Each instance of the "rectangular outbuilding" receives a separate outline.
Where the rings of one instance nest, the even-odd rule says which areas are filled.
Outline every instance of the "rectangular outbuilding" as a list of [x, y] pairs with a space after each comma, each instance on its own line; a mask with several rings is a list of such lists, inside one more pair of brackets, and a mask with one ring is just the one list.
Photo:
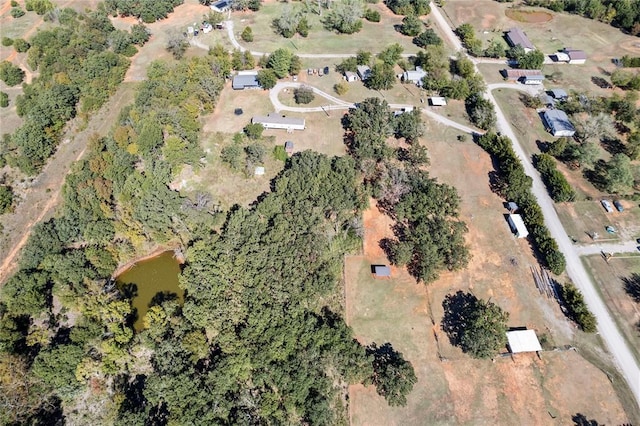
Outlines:
[[349, 71], [345, 71], [344, 74], [344, 79], [348, 82], [354, 82], [358, 80], [358, 76], [356, 73]]
[[520, 214], [508, 214], [508, 222], [511, 229], [517, 238], [526, 238], [529, 233]]
[[372, 265], [372, 273], [375, 279], [376, 278], [390, 278], [391, 274], [391, 270], [389, 266], [387, 265]]
[[520, 69], [505, 69], [501, 71], [503, 77], [509, 80], [519, 80], [524, 77], [533, 76], [542, 76], [542, 72], [540, 70]]
[[429, 97], [428, 99], [429, 105], [434, 106], [446, 106], [447, 104], [446, 98], [442, 97]]
[[363, 65], [358, 65], [357, 68], [357, 73], [360, 79], [364, 81], [365, 80], [370, 77], [371, 71], [371, 70], [369, 66]]
[[305, 130], [305, 120], [303, 119], [283, 116], [277, 113], [270, 113], [266, 116], [256, 116], [252, 118], [252, 124], [262, 124], [265, 129], [283, 129], [288, 131], [299, 130]]
[[542, 348], [534, 330], [515, 330], [513, 331], [508, 331], [507, 333], [508, 346], [511, 353], [534, 352], [542, 351]]
[[403, 82], [408, 83], [413, 83], [419, 86], [422, 86], [422, 80], [428, 73], [418, 66], [416, 70], [412, 70], [406, 71], [402, 74], [401, 78]]
[[529, 76], [525, 76], [520, 80], [526, 85], [542, 85], [545, 78], [543, 75], [531, 75]]

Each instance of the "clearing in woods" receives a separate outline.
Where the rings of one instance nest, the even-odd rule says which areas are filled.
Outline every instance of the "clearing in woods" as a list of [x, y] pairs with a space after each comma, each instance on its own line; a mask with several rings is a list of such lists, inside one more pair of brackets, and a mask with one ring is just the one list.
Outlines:
[[[387, 424], [569, 424], [577, 412], [603, 423], [619, 424], [629, 422], [614, 388], [605, 374], [574, 351], [543, 352], [540, 359], [534, 354], [520, 354], [514, 357], [497, 357], [494, 361], [472, 359], [450, 344], [440, 327], [443, 310], [441, 304], [446, 294], [460, 290], [473, 292], [478, 298], [490, 299], [510, 313], [509, 325], [533, 327], [549, 347], [571, 344], [577, 331], [566, 321], [555, 302], [539, 295], [530, 275], [529, 265], [537, 265], [528, 243], [512, 236], [504, 219], [503, 201], [489, 190], [488, 174], [492, 169], [491, 160], [480, 148], [469, 142], [443, 142], [438, 138], [451, 132], [427, 122], [430, 141], [426, 143], [432, 158], [431, 174], [446, 183], [455, 184], [462, 198], [461, 217], [469, 226], [467, 241], [473, 257], [465, 270], [455, 273], [443, 273], [440, 279], [429, 285], [417, 284], [403, 268], [392, 268], [392, 279], [373, 279], [370, 273], [370, 264], [388, 263], [379, 247], [379, 239], [392, 236], [391, 220], [380, 213], [373, 202], [363, 215], [365, 230], [363, 255], [347, 257], [345, 264], [346, 317], [356, 336], [363, 344], [391, 342], [413, 364], [418, 380], [404, 408], [388, 407], [372, 386], [366, 387], [359, 385], [350, 387], [350, 417], [353, 425]], [[592, 389], [598, 389], [597, 400]]]

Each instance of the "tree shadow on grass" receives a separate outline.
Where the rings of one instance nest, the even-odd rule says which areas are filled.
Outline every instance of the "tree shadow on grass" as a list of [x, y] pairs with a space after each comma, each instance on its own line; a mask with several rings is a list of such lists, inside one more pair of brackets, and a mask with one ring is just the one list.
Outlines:
[[600, 426], [600, 423], [593, 419], [587, 419], [587, 418], [584, 414], [580, 413], [576, 413], [576, 414], [572, 416], [572, 421], [574, 422], [574, 426]]
[[622, 279], [626, 293], [636, 302], [640, 303], [640, 274], [635, 273], [630, 276], [622, 278]]
[[475, 310], [479, 300], [472, 293], [465, 293], [459, 290], [454, 294], [448, 294], [442, 303], [444, 314], [441, 326], [443, 330], [447, 335], [451, 344], [455, 346], [460, 346], [463, 333], [468, 324], [468, 320], [469, 314]]

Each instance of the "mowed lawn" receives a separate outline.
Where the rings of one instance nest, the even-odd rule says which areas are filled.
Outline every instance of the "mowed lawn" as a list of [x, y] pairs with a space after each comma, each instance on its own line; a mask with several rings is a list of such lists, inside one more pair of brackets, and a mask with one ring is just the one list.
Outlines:
[[[412, 43], [412, 37], [404, 36], [395, 30], [394, 26], [401, 24], [403, 17], [394, 15], [383, 3], [373, 4], [366, 4], [369, 8], [380, 11], [381, 17], [381, 22], [373, 23], [363, 20], [363, 26], [361, 31], [355, 34], [339, 34], [325, 29], [321, 21], [326, 15], [328, 11], [324, 9], [322, 17], [313, 11], [305, 15], [311, 27], [308, 37], [304, 38], [298, 35], [291, 38], [285, 38], [275, 33], [271, 22], [280, 16], [284, 7], [290, 7], [303, 10], [305, 5], [298, 3], [264, 2], [259, 12], [233, 12], [232, 17], [237, 40], [252, 51], [271, 52], [279, 48], [286, 48], [295, 53], [334, 54], [355, 53], [360, 50], [370, 51], [376, 53], [388, 45], [397, 43], [404, 47], [405, 53], [415, 53], [420, 49]], [[249, 43], [242, 42], [239, 35], [246, 26], [251, 26], [254, 36], [254, 41]], [[422, 17], [425, 22], [428, 18]]]

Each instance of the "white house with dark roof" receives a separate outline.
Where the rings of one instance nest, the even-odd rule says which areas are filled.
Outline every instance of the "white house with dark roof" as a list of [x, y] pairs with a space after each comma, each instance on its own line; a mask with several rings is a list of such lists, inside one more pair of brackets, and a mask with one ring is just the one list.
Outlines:
[[526, 54], [536, 49], [533, 44], [528, 38], [524, 32], [519, 27], [515, 27], [506, 32], [506, 39], [510, 46], [514, 47], [517, 46], [521, 46], [524, 50]]
[[266, 116], [255, 116], [251, 119], [253, 124], [262, 124], [265, 129], [283, 129], [288, 131], [299, 130], [305, 130], [305, 120], [303, 119], [283, 116], [277, 113], [270, 113]]

